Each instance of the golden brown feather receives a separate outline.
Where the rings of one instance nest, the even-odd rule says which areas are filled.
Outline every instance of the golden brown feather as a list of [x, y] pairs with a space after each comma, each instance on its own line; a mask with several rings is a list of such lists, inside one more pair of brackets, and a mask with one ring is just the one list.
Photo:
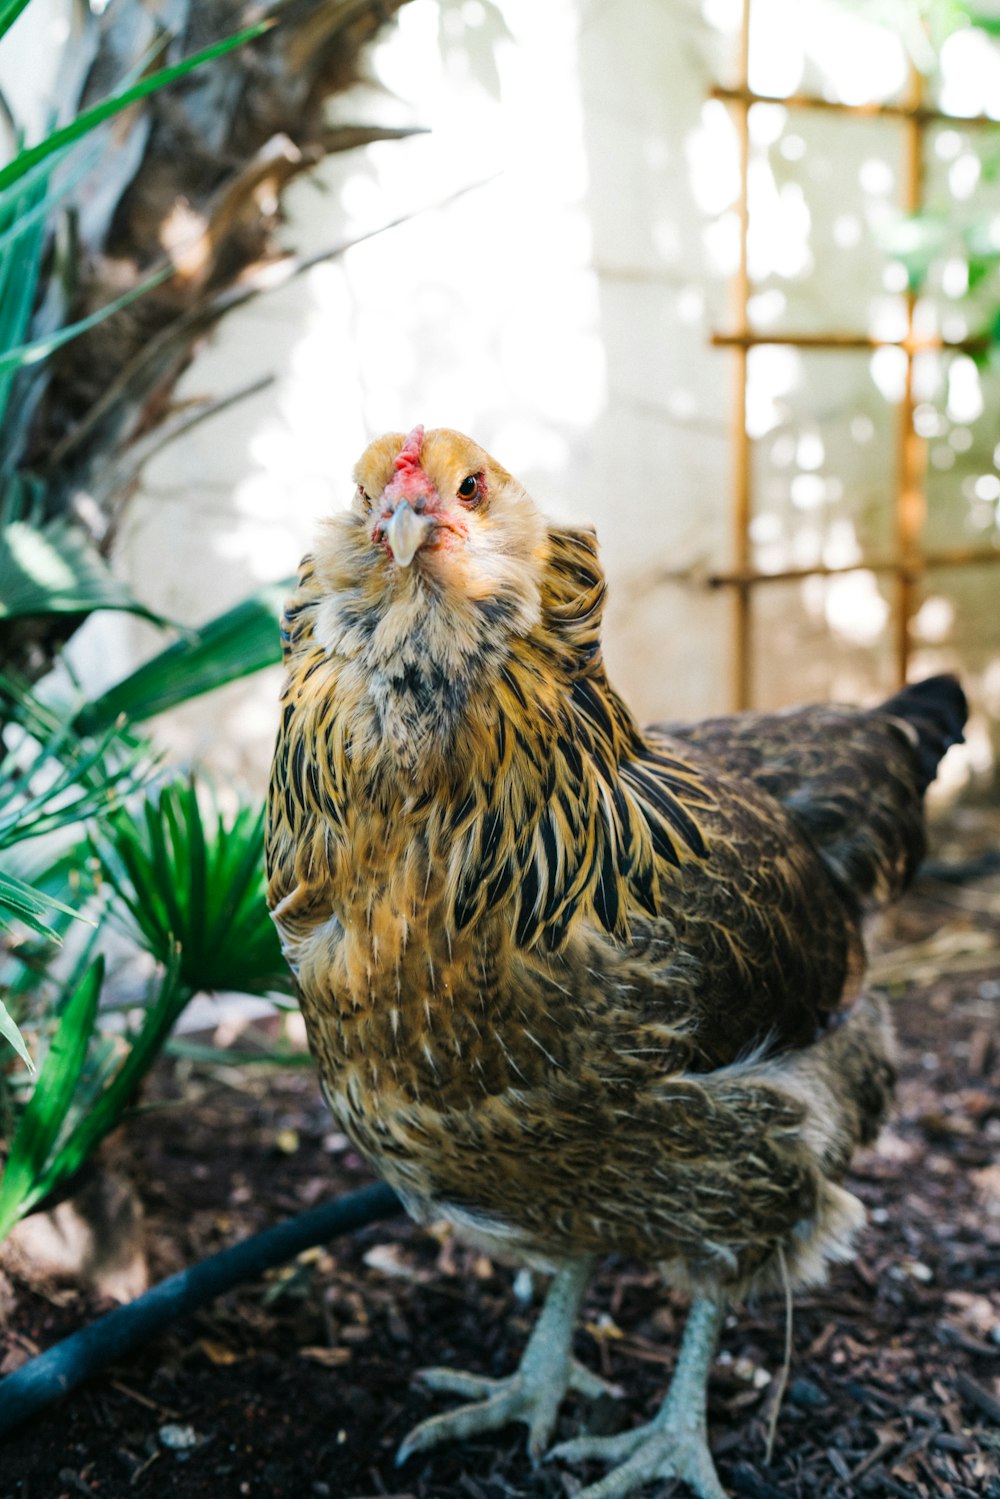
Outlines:
[[614, 1249], [661, 1264], [673, 1280], [713, 1294], [820, 1277], [825, 1259], [844, 1254], [862, 1209], [839, 1184], [854, 1147], [874, 1137], [893, 1078], [887, 1027], [877, 1003], [860, 997], [862, 907], [898, 895], [922, 850], [921, 798], [929, 766], [960, 733], [961, 691], [947, 680], [902, 694], [880, 711], [816, 708], [642, 731], [607, 680], [599, 643], [605, 584], [592, 532], [547, 524], [516, 480], [460, 433], [419, 430], [378, 439], [359, 462], [354, 507], [326, 524], [284, 615], [287, 681], [269, 802], [269, 902], [294, 973], [327, 1098], [339, 1122], [418, 1217], [445, 1216], [486, 1245], [553, 1267]]

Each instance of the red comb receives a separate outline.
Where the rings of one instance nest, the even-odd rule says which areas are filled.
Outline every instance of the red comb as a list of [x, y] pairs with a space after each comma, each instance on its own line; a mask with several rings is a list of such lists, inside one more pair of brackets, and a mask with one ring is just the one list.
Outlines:
[[425, 429], [422, 425], [416, 425], [408, 435], [400, 451], [395, 460], [394, 467], [399, 473], [408, 470], [412, 471], [420, 466]]

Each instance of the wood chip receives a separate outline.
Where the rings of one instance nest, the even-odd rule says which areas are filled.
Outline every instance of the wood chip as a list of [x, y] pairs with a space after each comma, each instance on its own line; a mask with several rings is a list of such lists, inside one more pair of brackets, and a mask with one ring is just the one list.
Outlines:
[[994, 1422], [1000, 1426], [1000, 1399], [988, 1389], [963, 1371], [956, 1374], [956, 1384], [959, 1391], [967, 1401]]

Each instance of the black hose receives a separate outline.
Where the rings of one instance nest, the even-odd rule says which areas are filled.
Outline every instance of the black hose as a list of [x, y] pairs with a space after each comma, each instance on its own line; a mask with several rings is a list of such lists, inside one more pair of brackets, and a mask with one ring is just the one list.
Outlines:
[[69, 1392], [87, 1378], [132, 1350], [136, 1345], [217, 1296], [314, 1246], [401, 1211], [401, 1203], [393, 1190], [381, 1182], [316, 1207], [215, 1254], [161, 1282], [133, 1302], [111, 1312], [42, 1353], [0, 1382], [0, 1438], [9, 1434], [31, 1415]]

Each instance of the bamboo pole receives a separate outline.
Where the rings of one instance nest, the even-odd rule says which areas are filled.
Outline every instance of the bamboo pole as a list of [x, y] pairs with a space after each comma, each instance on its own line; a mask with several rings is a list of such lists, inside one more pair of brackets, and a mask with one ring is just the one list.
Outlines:
[[[911, 286], [906, 291], [907, 336], [903, 345], [906, 356], [904, 389], [897, 413], [896, 492], [894, 502], [895, 549], [900, 565], [897, 575], [894, 628], [895, 671], [899, 686], [906, 683], [911, 649], [911, 622], [917, 606], [917, 578], [926, 507], [924, 483], [926, 456], [925, 444], [914, 427], [914, 314], [917, 297]], [[911, 61], [907, 96], [908, 112], [903, 119], [903, 148], [901, 169], [902, 207], [908, 215], [920, 211], [923, 193], [924, 124], [920, 114], [924, 85], [920, 74]]]
[[[734, 470], [734, 495], [731, 544], [735, 574], [742, 576], [751, 571], [750, 528], [752, 513], [752, 451], [747, 426], [747, 399], [749, 344], [744, 341], [733, 345], [736, 351], [732, 413], [732, 443]], [[740, 189], [737, 207], [739, 223], [739, 256], [732, 294], [736, 332], [746, 341], [749, 334], [748, 313], [750, 290], [748, 255], [749, 219], [749, 100], [736, 100], [736, 119], [740, 172]], [[750, 584], [743, 582], [734, 587], [731, 649], [732, 653], [731, 703], [736, 711], [749, 707], [751, 699], [752, 613]], [[752, 0], [743, 0], [738, 62], [740, 85], [745, 93], [749, 88], [749, 53]]]
[[826, 350], [873, 350], [885, 347], [903, 348], [915, 355], [924, 352], [950, 351], [977, 354], [985, 353], [992, 345], [992, 341], [984, 336], [950, 340], [939, 336], [919, 337], [911, 333], [899, 338], [886, 338], [864, 333], [835, 331], [799, 333], [791, 330], [759, 333], [748, 329], [737, 331], [715, 332], [710, 336], [713, 347], [750, 348], [764, 346], [782, 346]]
[[871, 102], [849, 103], [806, 93], [779, 95], [761, 93], [744, 86], [730, 87], [718, 85], [711, 90], [711, 96], [722, 101], [747, 108], [756, 103], [776, 104], [792, 110], [819, 111], [873, 118], [914, 120], [922, 126], [944, 122], [961, 129], [988, 127], [996, 128], [1000, 120], [995, 117], [983, 114], [972, 116], [955, 116], [924, 105], [922, 99], [899, 102]]
[[[739, 143], [741, 184], [739, 201], [739, 260], [732, 291], [732, 329], [713, 333], [712, 346], [734, 350], [736, 383], [732, 420], [734, 483], [731, 548], [735, 564], [729, 571], [706, 574], [700, 568], [659, 573], [660, 579], [696, 578], [709, 587], [733, 589], [732, 700], [737, 710], [748, 706], [752, 695], [752, 592], [762, 584], [865, 571], [890, 575], [895, 581], [893, 650], [897, 677], [901, 684], [906, 680], [911, 650], [911, 625], [921, 576], [935, 568], [989, 565], [1000, 560], [1000, 549], [960, 547], [921, 551], [926, 512], [926, 445], [914, 428], [914, 361], [919, 353], [949, 351], [981, 355], [992, 343], [981, 335], [954, 341], [939, 336], [917, 337], [914, 325], [916, 292], [906, 293], [906, 334], [892, 340], [858, 332], [757, 332], [749, 327], [748, 227], [749, 110], [757, 103], [779, 104], [791, 110], [818, 110], [850, 116], [890, 118], [902, 124], [901, 206], [906, 213], [918, 213], [923, 201], [924, 131], [932, 123], [947, 122], [957, 128], [997, 127], [1000, 121], [989, 116], [956, 117], [925, 105], [922, 79], [911, 63], [906, 97], [900, 102], [849, 104], [806, 93], [782, 96], [759, 93], [749, 86], [750, 0], [743, 0], [738, 84], [714, 87], [711, 95], [734, 108]], [[752, 512], [752, 446], [746, 424], [749, 351], [759, 346], [784, 346], [808, 349], [869, 351], [884, 347], [900, 347], [906, 355], [905, 389], [897, 411], [895, 485], [893, 500], [894, 555], [837, 566], [817, 565], [763, 572], [752, 567], [750, 540]]]
[[[1000, 549], [955, 547], [917, 554], [907, 562], [895, 556], [861, 560], [844, 564], [817, 564], [766, 571], [708, 573], [701, 581], [713, 588], [732, 586], [744, 588], [771, 583], [798, 581], [814, 576], [836, 576], [864, 571], [883, 574], [905, 575], [913, 581], [918, 580], [925, 572], [941, 568], [960, 568], [1000, 563]], [[660, 575], [661, 580], [684, 578], [691, 575], [678, 571]]]

